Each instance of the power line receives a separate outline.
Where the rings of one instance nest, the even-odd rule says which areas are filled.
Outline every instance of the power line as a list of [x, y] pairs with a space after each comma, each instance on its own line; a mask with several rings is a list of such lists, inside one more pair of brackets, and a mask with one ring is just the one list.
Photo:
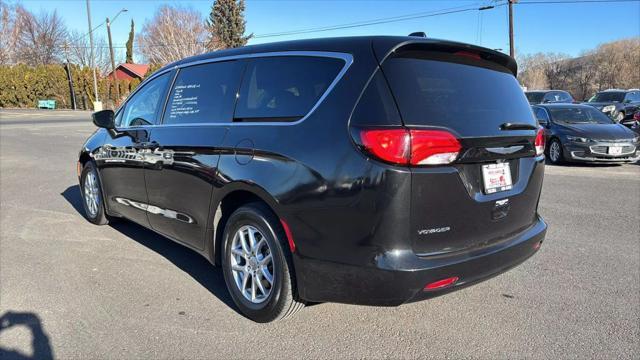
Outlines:
[[310, 28], [288, 31], [255, 35], [254, 38], [262, 38], [273, 37], [321, 32], [359, 27], [390, 23], [416, 19], [438, 16], [471, 11], [479, 11], [486, 10], [505, 5], [504, 3], [491, 6], [478, 7], [477, 4], [472, 7], [462, 7], [462, 6], [434, 11], [410, 14], [392, 17], [381, 18], [351, 23], [341, 24], [329, 26]]
[[586, 3], [625, 3], [640, 2], [640, 0], [564, 0], [566, 1], [558, 0], [541, 0], [539, 1], [520, 1], [515, 4], [519, 5], [540, 4], [565, 4]]
[[[481, 2], [476, 2], [470, 7], [460, 6], [432, 11], [366, 20], [356, 22], [286, 31], [254, 35], [254, 38], [265, 38], [304, 34], [360, 27], [376, 25], [430, 17], [446, 15], [471, 11], [479, 11], [479, 12], [504, 6], [509, 2], [498, 2], [502, 0], [492, 0], [490, 4], [483, 6]], [[588, 3], [625, 3], [640, 2], [640, 0], [536, 0], [522, 1], [515, 2], [515, 5], [538, 4], [565, 4]], [[136, 49], [191, 45], [191, 46], [207, 44], [204, 42], [197, 42], [196, 43], [133, 45]], [[482, 37], [482, 22], [479, 22], [476, 37], [477, 39]], [[126, 49], [125, 45], [112, 46], [116, 49]], [[68, 46], [68, 48], [90, 48], [87, 46]], [[92, 29], [91, 33], [103, 25], [104, 22]], [[96, 49], [109, 48], [106, 46], [95, 46]], [[90, 32], [78, 38], [77, 39], [88, 36]]]

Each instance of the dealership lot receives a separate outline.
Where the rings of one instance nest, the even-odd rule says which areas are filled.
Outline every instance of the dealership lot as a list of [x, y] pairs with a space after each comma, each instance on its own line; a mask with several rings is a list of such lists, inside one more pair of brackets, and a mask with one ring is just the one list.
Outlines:
[[637, 163], [620, 166], [547, 166], [540, 211], [549, 224], [549, 232], [540, 252], [526, 263], [503, 275], [473, 287], [435, 299], [394, 308], [367, 307], [336, 304], [319, 304], [308, 307], [287, 321], [263, 325], [248, 321], [235, 311], [219, 270], [191, 251], [138, 226], [125, 222], [97, 228], [84, 220], [75, 171], [77, 153], [84, 139], [94, 130], [87, 112], [16, 110], [0, 110], [0, 343], [0, 358], [19, 354], [75, 358], [227, 358], [250, 357], [369, 358], [466, 357], [480, 358], [633, 357], [640, 352], [640, 167]]

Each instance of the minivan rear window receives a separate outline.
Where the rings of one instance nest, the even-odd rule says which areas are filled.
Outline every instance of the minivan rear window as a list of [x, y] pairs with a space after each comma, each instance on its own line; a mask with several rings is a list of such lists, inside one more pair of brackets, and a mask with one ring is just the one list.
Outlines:
[[383, 68], [399, 107], [403, 122], [408, 126], [424, 126], [443, 127], [453, 130], [463, 137], [491, 136], [506, 135], [499, 130], [502, 123], [519, 123], [536, 124], [529, 104], [516, 79], [506, 68], [502, 72], [496, 65], [491, 68], [422, 58], [404, 57], [395, 57], [384, 61]]
[[281, 57], [269, 57], [252, 59], [248, 64], [243, 79], [233, 121], [294, 121], [302, 118], [309, 112], [335, 79], [344, 65], [344, 61], [338, 58], [298, 56], [285, 56]]

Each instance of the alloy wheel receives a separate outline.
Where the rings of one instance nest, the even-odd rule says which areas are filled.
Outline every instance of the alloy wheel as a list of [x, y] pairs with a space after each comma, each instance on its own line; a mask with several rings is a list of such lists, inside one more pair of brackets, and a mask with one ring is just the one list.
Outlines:
[[619, 113], [615, 116], [614, 120], [617, 122], [621, 122], [623, 120], [625, 116], [623, 112], [617, 112]]
[[97, 179], [95, 174], [93, 171], [89, 171], [85, 177], [83, 189], [84, 191], [84, 199], [89, 216], [93, 218], [97, 216], [98, 212], [100, 198]]
[[558, 161], [560, 156], [560, 145], [557, 141], [553, 141], [551, 144], [549, 151], [549, 154], [551, 159], [554, 163]]
[[231, 269], [235, 284], [244, 297], [246, 299], [252, 303], [257, 304], [264, 302], [269, 296], [273, 288], [274, 276], [274, 270], [272, 253], [268, 243], [264, 235], [256, 228], [249, 225], [244, 225], [234, 235], [231, 246], [230, 257]]

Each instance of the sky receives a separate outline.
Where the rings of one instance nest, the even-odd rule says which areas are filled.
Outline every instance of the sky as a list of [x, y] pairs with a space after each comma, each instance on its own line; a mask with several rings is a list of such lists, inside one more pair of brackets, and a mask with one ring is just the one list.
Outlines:
[[[506, 0], [370, 0], [366, 1], [340, 0], [311, 1], [307, 0], [247, 0], [245, 15], [247, 23], [247, 32], [257, 35], [249, 44], [307, 38], [368, 35], [407, 35], [412, 32], [423, 31], [430, 37], [470, 43], [509, 52], [507, 5], [481, 11], [476, 10], [338, 30], [282, 36], [263, 37], [259, 35], [343, 24], [457, 8], [476, 8], [494, 3], [502, 3]], [[524, 4], [528, 2], [550, 0], [519, 0], [519, 4], [514, 5], [514, 16], [516, 53], [559, 52], [575, 56], [602, 43], [620, 39], [640, 36], [640, 1], [616, 3], [605, 3]], [[202, 13], [203, 19], [208, 16], [213, 0], [170, 1], [154, 0], [90, 0], [92, 23], [94, 27], [124, 8], [128, 11], [120, 15], [112, 25], [113, 46], [124, 46], [127, 40], [131, 18], [136, 22], [136, 31], [140, 30], [145, 22], [152, 18], [157, 8], [164, 4], [178, 5], [192, 8]], [[19, 0], [22, 5], [34, 12], [57, 10], [70, 30], [88, 32], [86, 9], [86, 0]], [[106, 28], [102, 25], [94, 34], [106, 38]], [[118, 59], [123, 59], [124, 49], [116, 49]]]

